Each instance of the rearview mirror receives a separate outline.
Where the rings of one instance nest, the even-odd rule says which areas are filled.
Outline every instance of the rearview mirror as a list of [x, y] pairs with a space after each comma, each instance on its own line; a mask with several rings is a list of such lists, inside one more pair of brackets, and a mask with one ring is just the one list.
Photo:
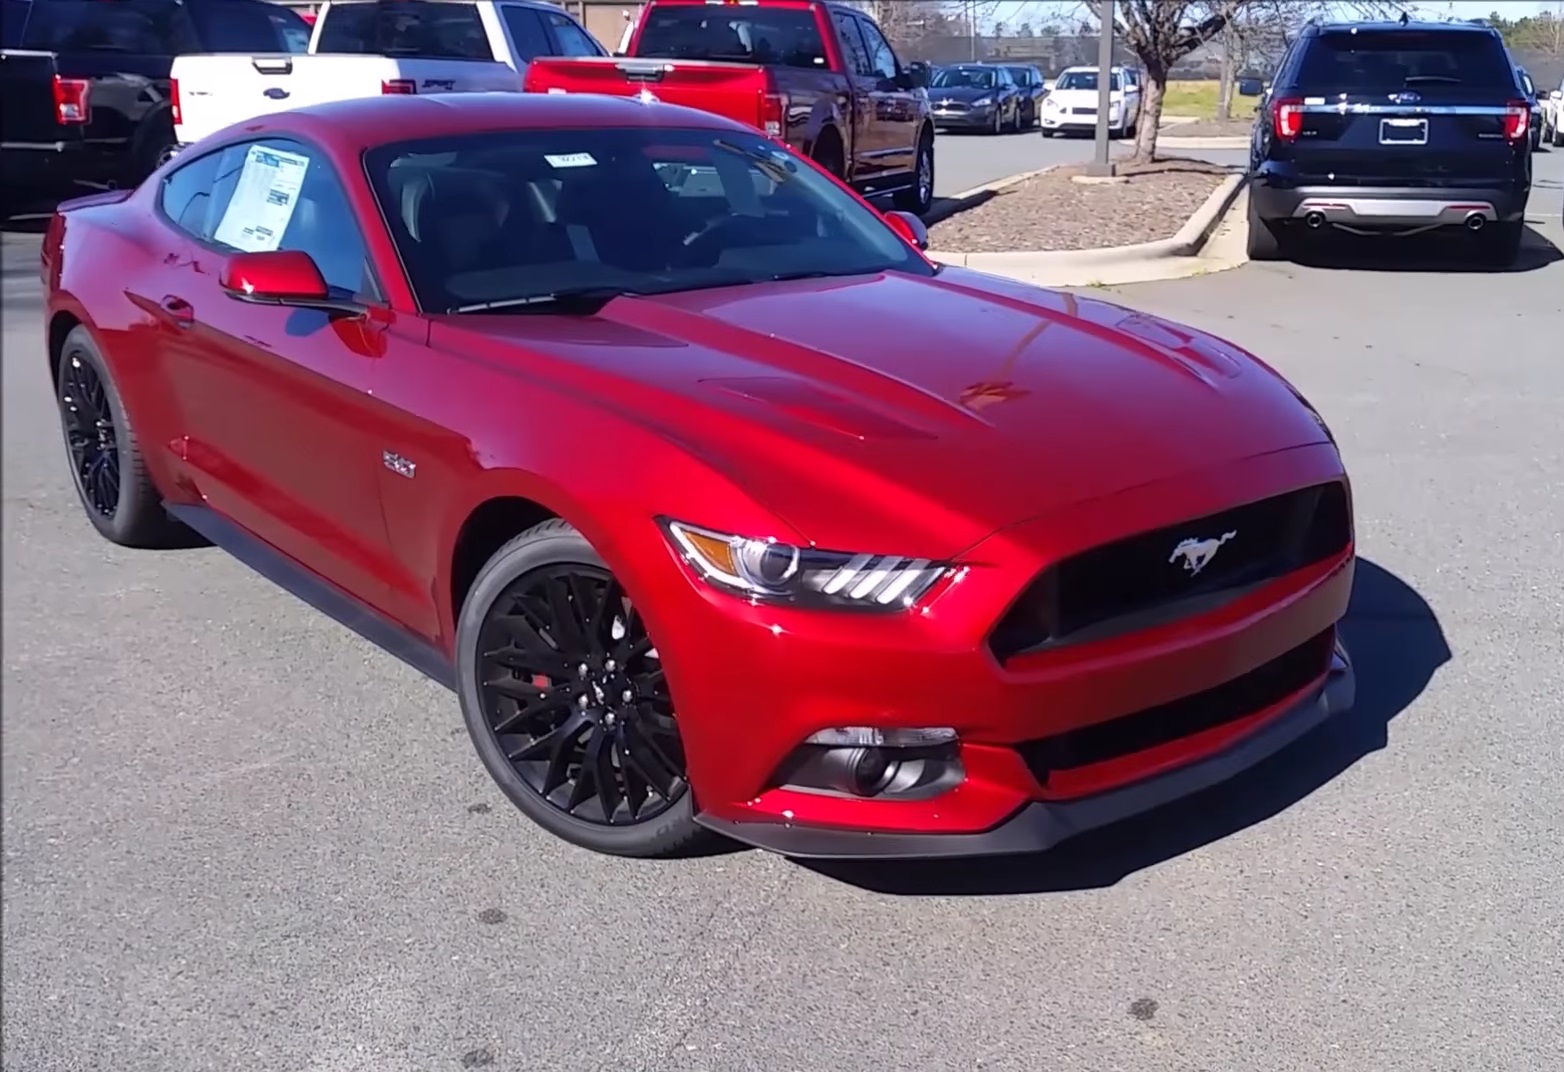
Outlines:
[[886, 222], [906, 240], [920, 250], [928, 250], [928, 234], [927, 227], [919, 217], [911, 213], [903, 211], [890, 211], [883, 214]]
[[348, 313], [363, 312], [362, 307], [354, 301], [333, 298], [320, 270], [309, 254], [295, 250], [237, 253], [224, 264], [219, 280], [220, 285], [231, 299], [253, 303], [311, 308]]

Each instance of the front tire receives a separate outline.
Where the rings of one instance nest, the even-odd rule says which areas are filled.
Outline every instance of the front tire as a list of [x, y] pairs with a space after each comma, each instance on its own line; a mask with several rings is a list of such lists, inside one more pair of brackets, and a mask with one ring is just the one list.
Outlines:
[[167, 514], [140, 452], [138, 437], [109, 368], [86, 326], [78, 325], [66, 337], [61, 352], [55, 385], [66, 452], [79, 502], [96, 530], [108, 541], [124, 547], [157, 549], [192, 546], [196, 541], [192, 532]]
[[893, 202], [898, 210], [910, 212], [921, 217], [927, 214], [933, 206], [935, 166], [933, 136], [926, 132], [920, 137], [916, 154], [914, 181], [911, 187], [894, 195]]
[[686, 773], [682, 739], [658, 654], [633, 603], [598, 553], [578, 531], [564, 521], [552, 520], [528, 529], [501, 547], [479, 573], [462, 607], [457, 625], [457, 687], [468, 732], [489, 774], [519, 810], [552, 835], [598, 853], [645, 858], [689, 855], [716, 838], [695, 822], [695, 804]]

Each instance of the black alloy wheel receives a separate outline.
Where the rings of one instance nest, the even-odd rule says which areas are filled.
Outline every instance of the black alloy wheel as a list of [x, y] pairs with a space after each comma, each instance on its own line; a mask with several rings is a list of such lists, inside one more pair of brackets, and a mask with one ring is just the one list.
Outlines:
[[649, 823], [676, 805], [688, 794], [683, 748], [661, 662], [637, 610], [608, 569], [575, 562], [543, 565], [518, 575], [490, 605], [478, 633], [478, 681], [486, 727], [521, 783], [540, 801], [559, 814], [599, 827], [626, 827]]
[[59, 401], [67, 446], [77, 488], [85, 505], [102, 519], [113, 519], [119, 506], [121, 479], [119, 444], [107, 390], [95, 367], [74, 354], [66, 358], [59, 380]]

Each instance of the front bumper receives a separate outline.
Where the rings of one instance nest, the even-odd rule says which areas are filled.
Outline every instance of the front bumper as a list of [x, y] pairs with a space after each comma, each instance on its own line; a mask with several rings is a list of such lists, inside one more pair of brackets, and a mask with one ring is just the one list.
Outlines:
[[[1077, 115], [1044, 111], [1040, 118], [1040, 124], [1045, 131], [1077, 131], [1084, 132], [1095, 131], [1097, 124], [1097, 115]], [[1119, 129], [1123, 122], [1123, 115], [1110, 113], [1109, 122], [1110, 129]]]
[[1325, 681], [1230, 748], [1202, 759], [1116, 790], [1070, 801], [1033, 801], [991, 830], [967, 834], [934, 834], [854, 831], [780, 823], [739, 823], [703, 818], [703, 823], [712, 830], [756, 847], [798, 858], [927, 858], [1006, 855], [1045, 851], [1074, 836], [1141, 814], [1222, 783], [1282, 750], [1330, 718], [1351, 708], [1355, 700], [1355, 673], [1345, 649], [1338, 642]]
[[937, 129], [964, 130], [992, 130], [998, 109], [992, 107], [961, 112], [944, 112], [936, 110], [931, 113], [933, 123]]

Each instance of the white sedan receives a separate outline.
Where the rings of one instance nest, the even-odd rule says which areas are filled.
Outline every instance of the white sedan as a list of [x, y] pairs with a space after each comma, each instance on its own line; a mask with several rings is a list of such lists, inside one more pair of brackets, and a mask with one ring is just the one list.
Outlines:
[[[1090, 132], [1096, 129], [1099, 100], [1099, 69], [1095, 67], [1071, 67], [1059, 74], [1041, 109], [1041, 128], [1045, 138], [1060, 132]], [[1141, 95], [1138, 79], [1121, 67], [1112, 67], [1110, 71], [1110, 106], [1108, 118], [1111, 137], [1134, 136], [1141, 110]]]
[[1541, 141], [1557, 148], [1564, 148], [1564, 80], [1559, 87], [1544, 95], [1540, 95], [1539, 106], [1542, 113]]

